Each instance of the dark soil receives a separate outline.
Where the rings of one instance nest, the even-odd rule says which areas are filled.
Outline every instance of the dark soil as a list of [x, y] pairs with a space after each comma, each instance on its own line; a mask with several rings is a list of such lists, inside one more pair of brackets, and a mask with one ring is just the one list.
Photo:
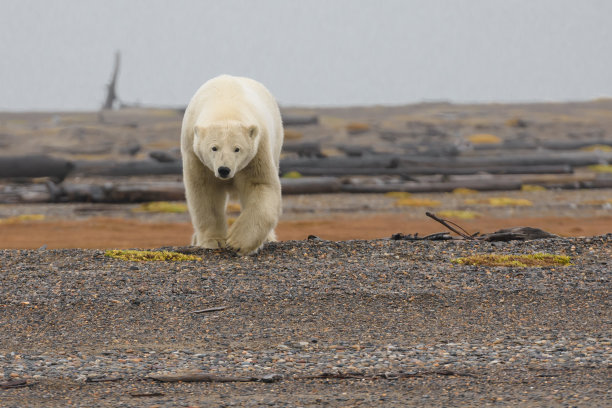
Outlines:
[[[609, 404], [610, 364], [612, 354], [610, 289], [612, 241], [611, 235], [590, 238], [552, 239], [527, 242], [491, 243], [468, 241], [291, 241], [267, 245], [257, 256], [241, 258], [223, 251], [196, 250], [202, 261], [137, 263], [108, 258], [101, 250], [7, 250], [0, 252], [0, 360], [6, 383], [0, 379], [2, 406], [347, 406], [481, 406], [492, 405], [557, 406], [602, 406]], [[461, 266], [450, 263], [453, 258], [479, 253], [528, 254], [539, 252], [569, 255], [573, 265], [535, 268]], [[250, 382], [210, 383], [159, 383], [147, 377], [155, 373], [190, 373], [194, 371], [232, 378], [277, 375], [272, 383]], [[193, 313], [220, 305], [227, 308], [208, 313]], [[9, 380], [22, 384], [23, 388], [9, 388]]]

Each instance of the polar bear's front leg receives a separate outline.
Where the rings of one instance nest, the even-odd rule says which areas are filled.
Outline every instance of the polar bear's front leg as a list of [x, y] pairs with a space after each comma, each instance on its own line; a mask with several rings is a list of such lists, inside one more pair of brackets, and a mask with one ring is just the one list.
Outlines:
[[257, 184], [249, 186], [245, 191], [241, 191], [240, 195], [242, 210], [241, 214], [230, 228], [226, 243], [228, 247], [234, 250], [241, 255], [247, 255], [256, 252], [263, 244], [266, 239], [275, 237], [274, 231], [281, 213], [281, 196], [280, 187], [272, 184]]
[[200, 247], [212, 249], [225, 247], [226, 243], [227, 229], [226, 211], [227, 199], [227, 193], [213, 185], [203, 186], [200, 180], [194, 180], [192, 183], [189, 179], [185, 179], [187, 203], [194, 228], [194, 234], [192, 240], [192, 244]]

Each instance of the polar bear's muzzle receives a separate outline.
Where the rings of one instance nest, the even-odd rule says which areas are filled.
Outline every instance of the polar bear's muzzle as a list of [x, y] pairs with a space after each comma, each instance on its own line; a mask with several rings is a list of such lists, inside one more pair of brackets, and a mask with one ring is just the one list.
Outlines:
[[217, 169], [217, 173], [219, 178], [225, 179], [229, 177], [231, 173], [231, 169], [227, 167], [223, 166], [222, 166]]

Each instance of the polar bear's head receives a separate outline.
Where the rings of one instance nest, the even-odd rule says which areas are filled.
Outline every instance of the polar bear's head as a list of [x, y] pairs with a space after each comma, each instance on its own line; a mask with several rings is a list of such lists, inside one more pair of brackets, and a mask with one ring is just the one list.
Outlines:
[[231, 179], [241, 170], [245, 168], [256, 155], [259, 142], [259, 129], [254, 125], [249, 126], [237, 121], [229, 121], [205, 126], [195, 126], [194, 133], [193, 148], [195, 154], [200, 160], [207, 167], [220, 179]]

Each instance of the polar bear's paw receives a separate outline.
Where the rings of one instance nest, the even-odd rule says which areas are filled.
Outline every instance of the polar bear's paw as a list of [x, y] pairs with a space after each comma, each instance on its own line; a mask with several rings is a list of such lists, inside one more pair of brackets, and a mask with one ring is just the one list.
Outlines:
[[201, 240], [196, 243], [197, 246], [208, 249], [212, 249], [225, 248], [226, 246], [226, 241], [223, 239], [218, 239], [210, 238], [212, 239], [207, 239]]
[[240, 228], [234, 228], [236, 229], [231, 229], [226, 242], [226, 247], [231, 250], [235, 251], [239, 255], [243, 256], [250, 255], [256, 253], [263, 244], [263, 240], [258, 238], [252, 233], [242, 234]]
[[251, 255], [257, 253], [260, 247], [261, 247], [261, 243], [257, 242], [258, 243], [249, 242], [232, 240], [228, 239], [226, 244], [226, 248], [236, 252], [237, 255], [244, 256]]

